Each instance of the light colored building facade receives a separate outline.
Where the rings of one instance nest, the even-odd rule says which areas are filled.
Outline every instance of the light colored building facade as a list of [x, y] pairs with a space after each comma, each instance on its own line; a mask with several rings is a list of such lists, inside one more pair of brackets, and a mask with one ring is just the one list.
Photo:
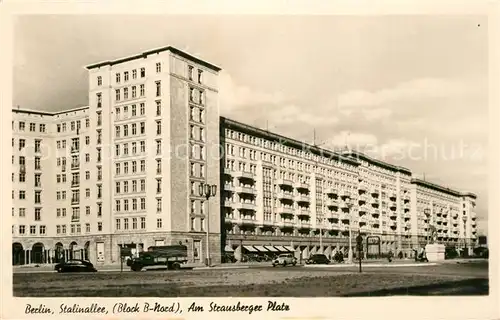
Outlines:
[[[99, 263], [113, 263], [119, 261], [120, 246], [127, 246], [139, 251], [155, 245], [184, 244], [188, 246], [189, 259], [194, 262], [201, 261], [204, 256], [207, 212], [217, 213], [220, 207], [218, 197], [205, 201], [198, 193], [198, 184], [206, 181], [217, 185], [219, 180], [219, 149], [209, 147], [219, 145], [217, 67], [171, 47], [165, 47], [122, 59], [104, 62], [88, 66], [89, 80], [89, 106], [75, 113], [69, 112], [54, 114], [14, 110], [14, 128], [26, 117], [42, 117], [48, 128], [44, 145], [50, 146], [44, 156], [42, 182], [44, 189], [41, 202], [33, 203], [31, 193], [27, 199], [18, 199], [17, 194], [24, 187], [29, 194], [34, 188], [30, 185], [14, 184], [13, 196], [14, 200], [13, 253], [14, 263], [46, 262], [71, 257], [76, 253]], [[215, 257], [220, 257], [220, 220], [218, 214], [210, 214], [210, 245]], [[22, 230], [36, 224], [31, 218], [38, 205], [43, 211], [43, 218], [36, 225], [43, 223], [45, 232], [41, 238]], [[13, 144], [22, 139], [31, 139], [30, 132], [14, 130]], [[17, 161], [21, 150], [14, 149], [13, 165]], [[18, 213], [21, 206], [26, 214], [21, 218]], [[65, 175], [65, 181], [60, 183], [53, 182]], [[30, 184], [34, 174], [27, 172]], [[77, 128], [79, 122], [84, 121], [83, 127]], [[30, 171], [32, 164], [26, 166]]]
[[[412, 178], [411, 170], [379, 161], [355, 152], [339, 154], [231, 120], [219, 117], [217, 77], [219, 68], [172, 47], [165, 47], [135, 56], [88, 66], [89, 82], [89, 106], [55, 113], [13, 109], [13, 195], [13, 264], [48, 263], [73, 257], [88, 258], [98, 264], [117, 263], [122, 245], [140, 251], [154, 245], [186, 244], [190, 262], [201, 262], [205, 256], [206, 218], [210, 219], [210, 251], [213, 262], [220, 261], [222, 252], [233, 252], [238, 259], [248, 253], [264, 254], [290, 250], [302, 259], [319, 252], [331, 255], [340, 250], [347, 254], [350, 233], [352, 240], [359, 232], [378, 241], [364, 248], [368, 256], [391, 251], [407, 254], [427, 241], [431, 224], [437, 228], [437, 240], [469, 248], [474, 245], [476, 236], [475, 197]], [[218, 195], [208, 201], [198, 194], [198, 185], [205, 182], [218, 185]]]
[[[467, 248], [469, 255], [476, 243], [476, 216], [474, 209], [476, 196], [469, 193], [462, 193], [425, 181], [414, 179], [410, 170], [377, 160], [357, 152], [335, 153], [235, 121], [221, 118], [221, 142], [226, 147], [222, 165], [221, 187], [224, 188], [221, 213], [224, 224], [222, 237], [225, 251], [233, 252], [237, 258], [247, 254], [264, 254], [276, 245], [295, 253], [298, 258], [305, 258], [314, 253], [323, 253], [330, 256], [339, 250], [347, 255], [349, 246], [349, 227], [353, 238], [359, 233], [374, 240], [365, 242], [364, 251], [367, 256], [390, 252], [410, 256], [417, 249], [425, 245], [431, 238], [431, 225], [436, 228], [436, 241], [461, 248]], [[355, 241], [351, 241], [352, 248], [355, 253]]]

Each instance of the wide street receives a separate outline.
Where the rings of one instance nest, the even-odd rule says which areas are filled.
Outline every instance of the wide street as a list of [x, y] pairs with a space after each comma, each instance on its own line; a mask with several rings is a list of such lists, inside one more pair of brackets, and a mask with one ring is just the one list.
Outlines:
[[361, 275], [356, 266], [318, 266], [272, 267], [264, 265], [237, 268], [233, 265], [221, 268], [169, 271], [147, 271], [137, 272], [101, 271], [96, 273], [64, 274], [49, 271], [43, 272], [34, 271], [14, 273], [13, 280], [14, 295], [26, 297], [66, 297], [70, 296], [131, 297], [145, 297], [236, 296], [242, 297], [261, 296], [290, 296], [301, 297], [324, 296], [372, 296], [397, 295], [488, 295], [488, 262], [484, 260], [470, 263], [447, 263], [415, 266], [411, 264], [407, 266], [379, 265], [365, 266]]

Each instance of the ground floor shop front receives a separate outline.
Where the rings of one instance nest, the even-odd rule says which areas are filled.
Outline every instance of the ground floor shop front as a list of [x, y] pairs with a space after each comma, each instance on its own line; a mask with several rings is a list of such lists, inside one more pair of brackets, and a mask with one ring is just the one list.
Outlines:
[[[351, 244], [352, 254], [355, 259], [360, 255], [365, 259], [371, 259], [384, 258], [391, 254], [395, 257], [402, 258], [414, 258], [415, 253], [429, 243], [429, 239], [424, 236], [411, 236], [368, 234], [362, 234], [362, 250], [358, 252], [356, 238], [357, 234], [353, 234], [350, 242], [348, 237], [320, 237], [316, 235], [310, 236], [278, 236], [243, 234], [229, 234], [224, 237], [225, 241], [222, 251], [224, 255], [229, 255], [236, 261], [244, 262], [249, 260], [264, 261], [269, 260], [280, 254], [291, 253], [300, 261], [304, 261], [314, 254], [324, 254], [331, 260], [337, 252], [341, 252], [346, 259], [349, 254], [349, 248]], [[438, 241], [446, 246], [455, 248], [472, 256], [475, 245], [474, 241], [451, 241]]]
[[[31, 265], [52, 264], [73, 259], [80, 259], [87, 260], [97, 265], [112, 264], [119, 264], [122, 258], [120, 252], [123, 247], [130, 248], [131, 255], [136, 255], [152, 246], [179, 245], [187, 245], [188, 263], [204, 263], [207, 256], [206, 233], [137, 233], [133, 234], [70, 236], [66, 237], [14, 237], [12, 244], [12, 265]], [[209, 241], [209, 250], [212, 263], [220, 263], [220, 234], [210, 234]]]

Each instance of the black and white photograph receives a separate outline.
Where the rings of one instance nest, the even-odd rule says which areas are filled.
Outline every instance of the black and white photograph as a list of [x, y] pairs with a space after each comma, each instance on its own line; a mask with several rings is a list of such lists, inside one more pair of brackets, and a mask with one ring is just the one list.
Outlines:
[[[285, 298], [400, 297], [487, 297], [491, 294], [489, 197], [497, 197], [491, 192], [490, 105], [491, 21], [486, 14], [305, 15], [259, 14], [82, 14], [21, 14], [12, 16], [12, 100], [2, 106], [4, 207], [2, 219], [5, 246], [3, 266], [11, 269], [12, 292], [26, 317], [36, 314], [118, 316], [138, 311], [171, 314], [208, 311], [220, 314], [284, 317], [291, 307]], [[394, 316], [418, 315], [419, 310], [399, 309]], [[108, 306], [99, 306], [97, 298], [116, 298]], [[123, 302], [117, 298], [141, 298], [142, 303]], [[242, 298], [265, 298], [260, 306]], [[194, 297], [229, 299], [200, 302]], [[194, 298], [182, 304], [167, 298]], [[307, 301], [300, 306], [307, 311]]]

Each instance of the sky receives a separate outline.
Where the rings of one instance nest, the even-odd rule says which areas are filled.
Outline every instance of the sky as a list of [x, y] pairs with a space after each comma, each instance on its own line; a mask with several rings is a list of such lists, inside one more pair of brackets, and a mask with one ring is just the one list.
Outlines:
[[166, 15], [131, 16], [95, 15], [46, 15], [18, 17], [14, 31], [14, 106], [28, 109], [56, 111], [88, 104], [88, 78], [85, 66], [97, 62], [136, 54], [154, 48], [171, 45], [222, 67], [219, 79], [220, 115], [327, 148], [350, 147], [376, 158], [407, 167], [420, 177], [453, 188], [477, 193], [478, 225], [481, 233], [487, 233], [488, 177], [488, 22], [485, 16], [396, 16], [354, 16], [338, 15], [311, 16], [289, 15], [238, 16]]

